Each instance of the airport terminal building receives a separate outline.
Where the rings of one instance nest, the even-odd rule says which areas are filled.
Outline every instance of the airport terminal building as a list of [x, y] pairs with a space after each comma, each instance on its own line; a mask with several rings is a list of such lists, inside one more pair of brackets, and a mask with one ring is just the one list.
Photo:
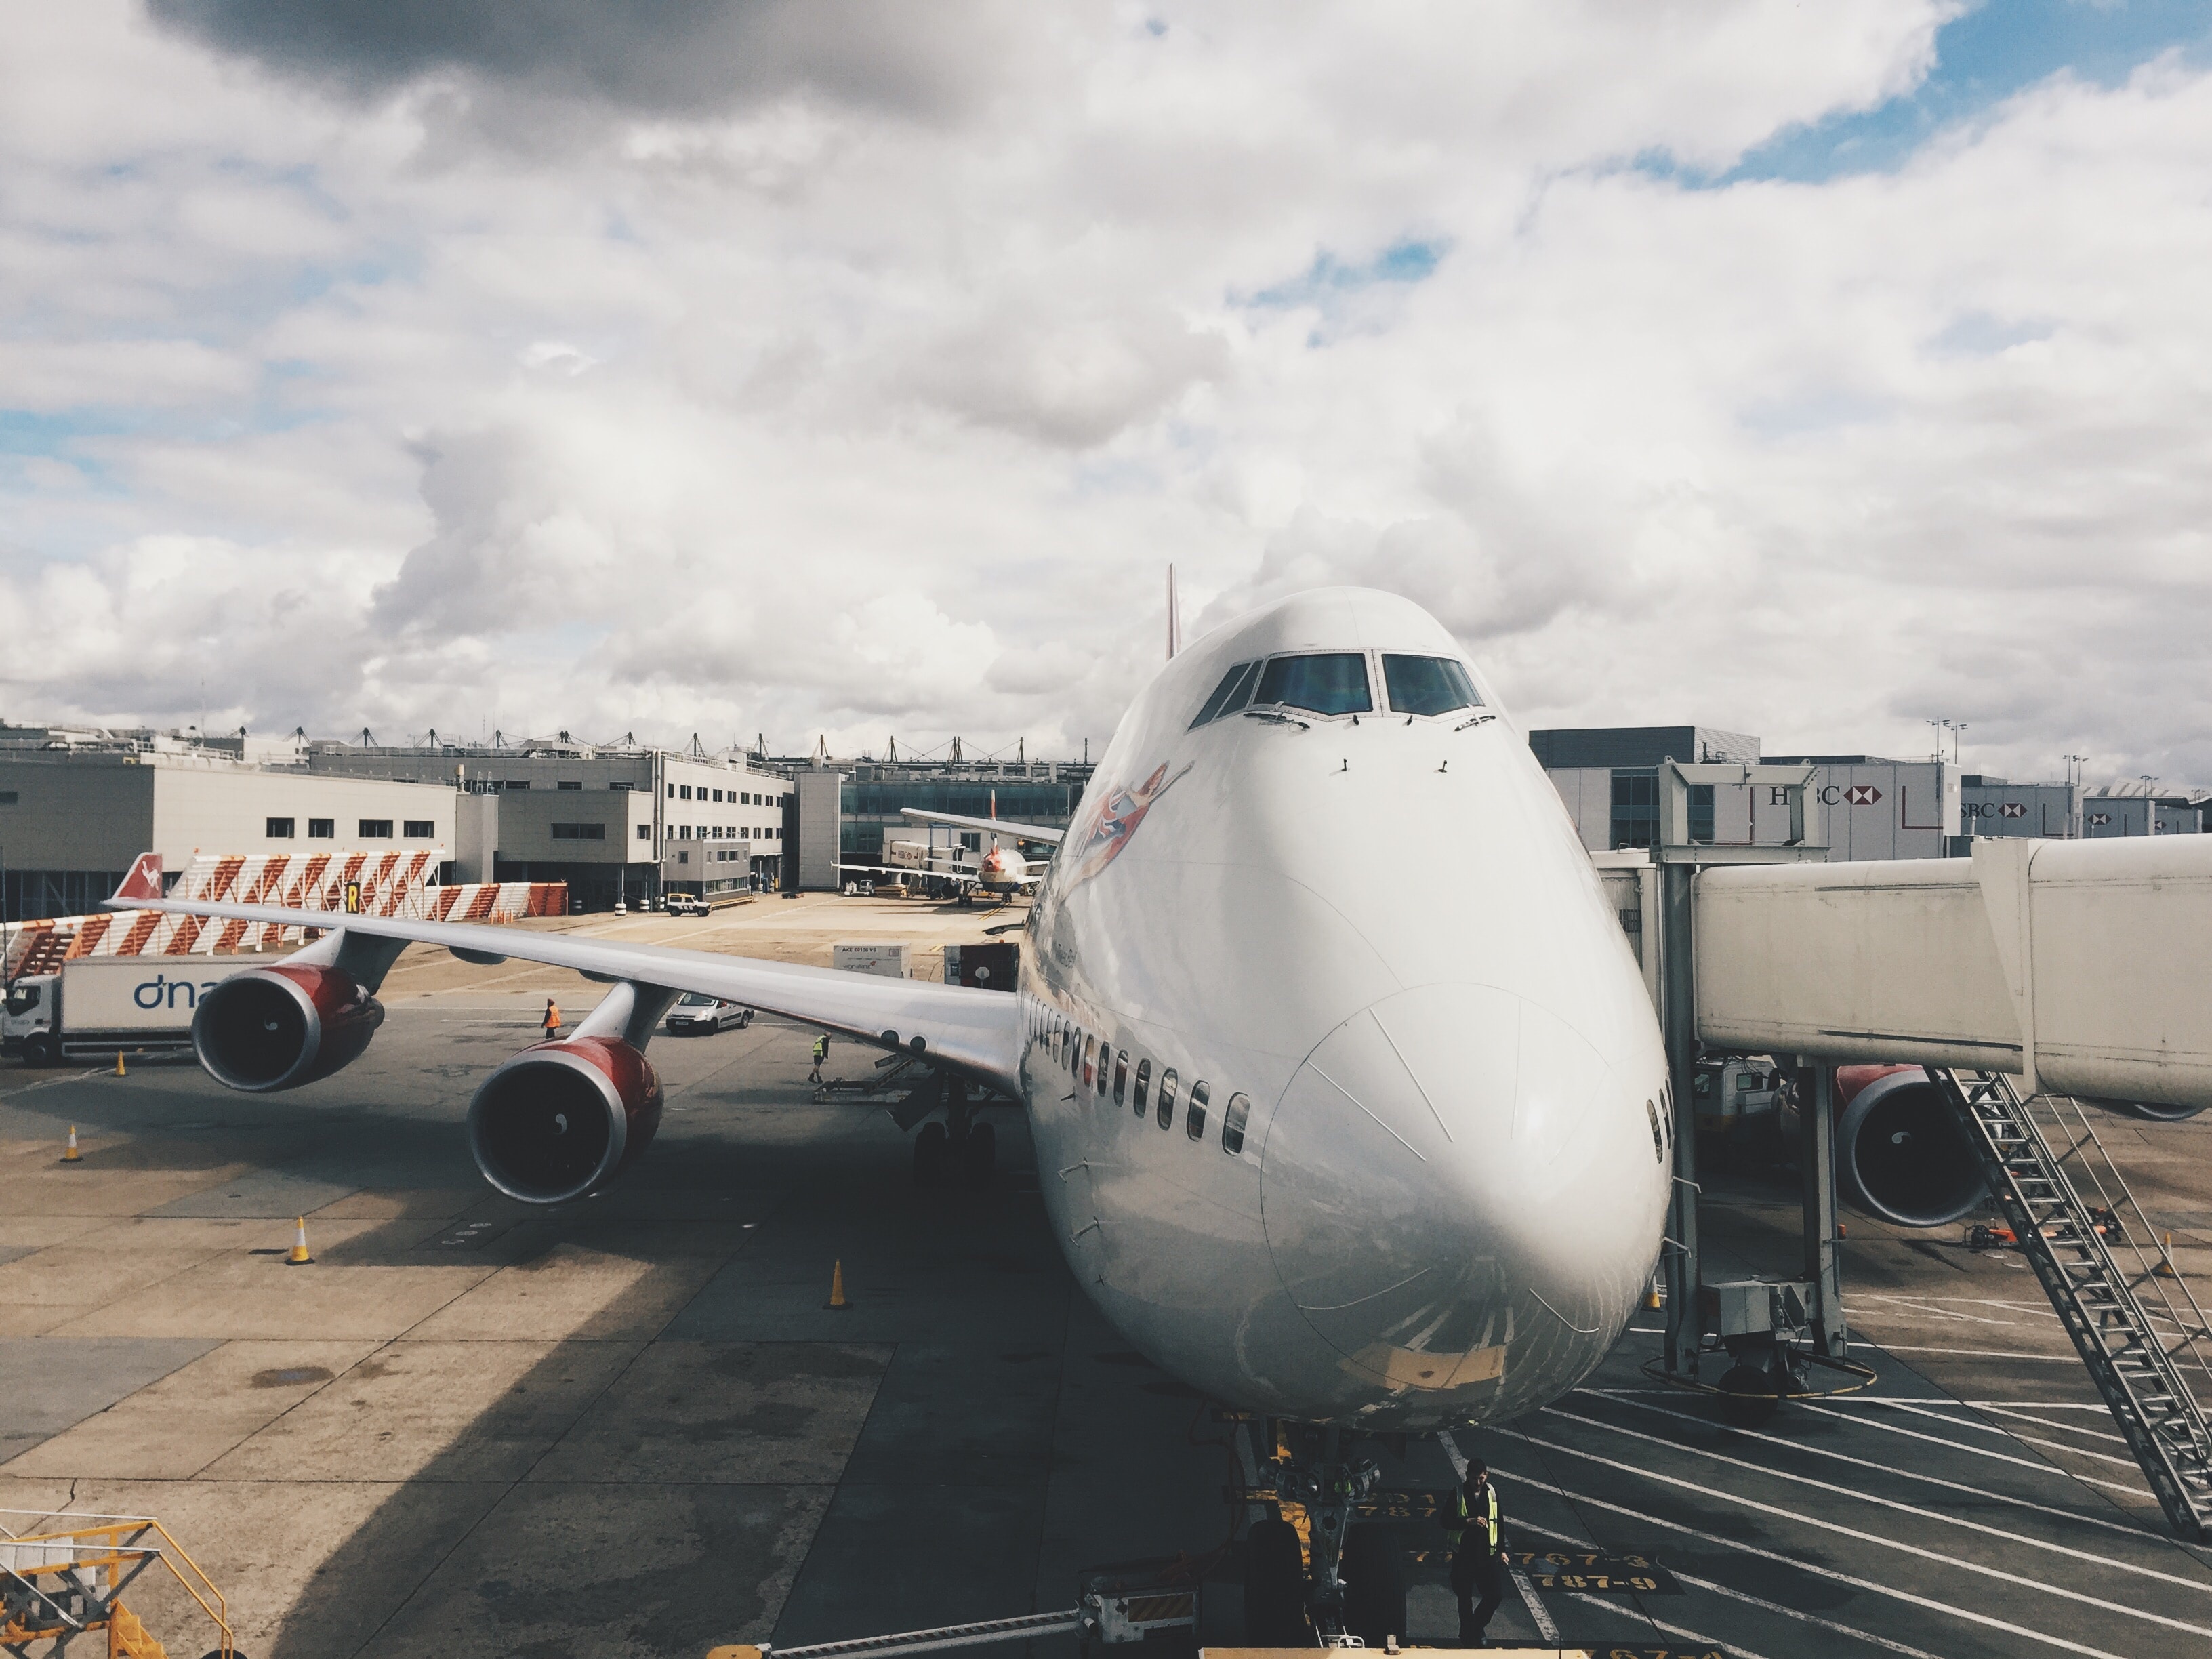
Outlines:
[[435, 853], [443, 878], [451, 881], [458, 799], [453, 788], [384, 779], [315, 775], [295, 769], [264, 767], [144, 734], [73, 743], [39, 731], [39, 742], [8, 739], [21, 728], [0, 728], [0, 915], [11, 921], [88, 914], [112, 894], [140, 852], [157, 851], [173, 878], [201, 851], [251, 854], [408, 851]]
[[[1902, 760], [1867, 754], [1765, 754], [1756, 736], [1695, 726], [1541, 729], [1529, 733], [1531, 747], [1564, 799], [1584, 845], [1594, 852], [1650, 848], [1658, 840], [1658, 767], [1665, 761], [1811, 765], [1814, 769], [1808, 799], [1808, 836], [1835, 860], [1917, 859], [1963, 855], [1973, 837], [2081, 838], [2202, 832], [2205, 829], [2203, 796], [2152, 793], [2147, 787], [2014, 782], [1936, 760]], [[1690, 790], [1691, 839], [1722, 846], [1779, 841], [1787, 834], [1787, 803], [1778, 790], [1699, 784]]]

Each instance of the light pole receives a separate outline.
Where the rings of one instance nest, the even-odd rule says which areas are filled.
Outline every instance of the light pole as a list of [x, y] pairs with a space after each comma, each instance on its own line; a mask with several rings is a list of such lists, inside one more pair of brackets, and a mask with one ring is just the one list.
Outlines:
[[1942, 759], [1942, 730], [1950, 723], [1946, 720], [1929, 719], [1923, 722], [1936, 729], [1935, 732], [1933, 759], [1939, 766]]

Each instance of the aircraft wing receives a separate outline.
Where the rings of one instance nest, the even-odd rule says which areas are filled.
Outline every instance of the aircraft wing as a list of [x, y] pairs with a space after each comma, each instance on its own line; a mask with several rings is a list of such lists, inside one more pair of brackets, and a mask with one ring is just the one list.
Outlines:
[[105, 908], [150, 910], [349, 933], [368, 938], [434, 945], [469, 955], [471, 960], [514, 958], [564, 968], [605, 980], [632, 980], [670, 989], [702, 993], [823, 1028], [881, 1048], [906, 1049], [921, 1038], [928, 1054], [992, 1083], [1012, 1098], [1019, 1099], [1020, 1020], [1017, 997], [1001, 992], [769, 962], [685, 949], [538, 933], [508, 926], [458, 923], [132, 896], [130, 879]]
[[902, 816], [915, 822], [935, 823], [960, 829], [1001, 834], [1013, 839], [1058, 845], [1066, 833], [1061, 830], [994, 818], [982, 818], [942, 813], [922, 809], [902, 808]]

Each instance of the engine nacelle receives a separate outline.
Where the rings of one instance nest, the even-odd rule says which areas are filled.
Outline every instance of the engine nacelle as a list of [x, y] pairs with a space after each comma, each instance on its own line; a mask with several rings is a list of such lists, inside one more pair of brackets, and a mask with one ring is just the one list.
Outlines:
[[2207, 1109], [2202, 1106], [2179, 1106], [2164, 1103], [2092, 1098], [2085, 1102], [2112, 1114], [2154, 1122], [2177, 1122], [2192, 1119]]
[[278, 963], [233, 975], [201, 996], [191, 1030], [196, 1055], [207, 1073], [233, 1090], [262, 1093], [289, 1089], [329, 1076], [360, 1056], [385, 1018], [382, 1006], [349, 975], [330, 966]]
[[1910, 1227], [1937, 1227], [1959, 1219], [1983, 1202], [1988, 1189], [1986, 1174], [1978, 1153], [1952, 1110], [1921, 1066], [1846, 1066], [1837, 1068], [1837, 1175], [1845, 1195], [1862, 1210], [1894, 1224]]
[[664, 1095], [655, 1071], [638, 1048], [617, 1037], [581, 1036], [535, 1045], [503, 1064], [483, 1082], [472, 1099], [468, 1121], [471, 1149], [484, 1177], [501, 1193], [523, 1202], [550, 1205], [587, 1195], [610, 1182], [648, 1147], [660, 1121]]

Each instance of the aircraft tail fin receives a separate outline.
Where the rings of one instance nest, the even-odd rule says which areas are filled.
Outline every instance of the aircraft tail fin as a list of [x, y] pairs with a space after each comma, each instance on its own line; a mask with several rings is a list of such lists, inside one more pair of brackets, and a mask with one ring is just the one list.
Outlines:
[[109, 901], [112, 905], [140, 900], [160, 899], [164, 896], [162, 860], [160, 854], [150, 851], [140, 854]]

